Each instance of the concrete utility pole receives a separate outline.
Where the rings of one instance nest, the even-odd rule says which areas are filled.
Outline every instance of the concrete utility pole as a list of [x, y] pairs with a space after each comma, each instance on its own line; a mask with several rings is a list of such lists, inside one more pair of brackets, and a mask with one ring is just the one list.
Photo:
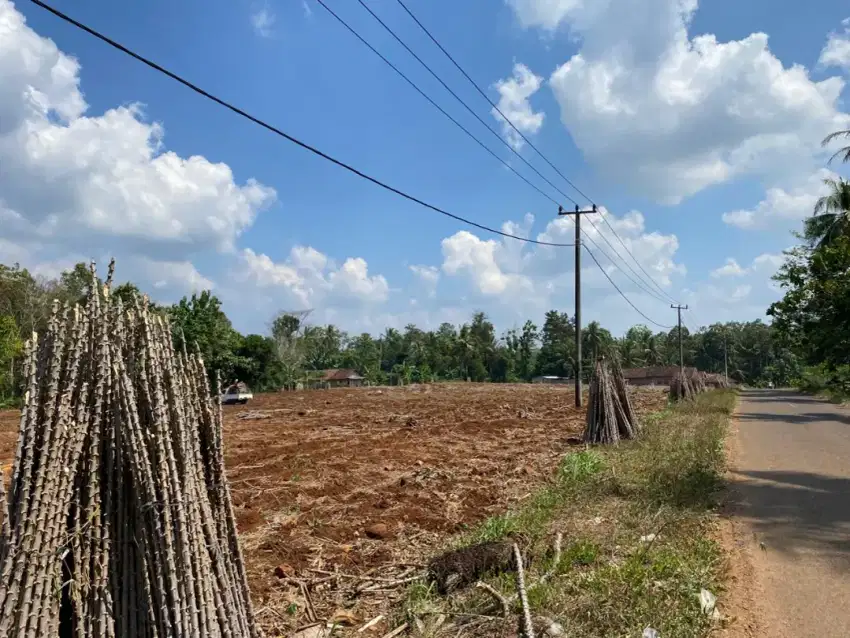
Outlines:
[[677, 309], [678, 313], [678, 334], [679, 346], [680, 370], [684, 375], [683, 339], [682, 334], [682, 318], [681, 311], [689, 309], [687, 305], [671, 305], [671, 308]]
[[582, 387], [581, 383], [582, 367], [581, 322], [581, 235], [580, 219], [582, 214], [598, 213], [595, 203], [590, 210], [581, 211], [577, 204], [574, 211], [566, 211], [559, 205], [558, 216], [569, 215], [575, 215], [575, 325], [576, 355], [575, 378], [575, 407], [582, 408]]
[[724, 370], [725, 378], [727, 386], [729, 381], [728, 374], [728, 346], [727, 339], [728, 337], [726, 328], [724, 330]]

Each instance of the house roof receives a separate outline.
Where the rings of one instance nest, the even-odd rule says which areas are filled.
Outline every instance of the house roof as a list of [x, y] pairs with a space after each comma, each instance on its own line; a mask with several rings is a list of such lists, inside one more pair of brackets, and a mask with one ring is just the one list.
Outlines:
[[364, 378], [353, 369], [328, 369], [328, 370], [323, 371], [322, 381], [328, 381], [359, 380]]

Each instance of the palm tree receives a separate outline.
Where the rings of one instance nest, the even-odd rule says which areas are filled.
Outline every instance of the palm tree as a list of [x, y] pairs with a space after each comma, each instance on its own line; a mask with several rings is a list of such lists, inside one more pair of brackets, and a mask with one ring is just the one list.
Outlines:
[[807, 239], [821, 247], [829, 244], [842, 235], [850, 235], [850, 182], [839, 177], [838, 179], [828, 178], [823, 181], [832, 191], [818, 199], [815, 205], [812, 216], [806, 220], [804, 234]]
[[[840, 138], [846, 138], [850, 139], [850, 129], [846, 130], [842, 130], [831, 133], [822, 140], [822, 146], [827, 146], [833, 141]], [[850, 162], [850, 145], [838, 149], [829, 159], [828, 163], [830, 163], [837, 157], [841, 156], [841, 162]]]
[[658, 366], [662, 364], [664, 359], [661, 344], [659, 343], [659, 339], [656, 335], [652, 335], [648, 340], [645, 348], [644, 349], [647, 364], [653, 366]]
[[603, 347], [603, 337], [601, 333], [601, 327], [598, 321], [593, 321], [586, 327], [584, 334], [584, 342], [590, 347], [592, 356], [591, 365], [595, 365], [600, 351]]

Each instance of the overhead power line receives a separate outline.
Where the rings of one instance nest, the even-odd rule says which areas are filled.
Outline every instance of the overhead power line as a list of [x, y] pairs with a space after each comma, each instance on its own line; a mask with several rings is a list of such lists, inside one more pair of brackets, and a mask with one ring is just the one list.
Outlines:
[[[361, 171], [294, 137], [205, 90], [173, 72], [124, 46], [116, 41], [47, 4], [39, 0], [29, 0], [34, 4], [47, 11], [67, 23], [81, 30], [149, 67], [154, 70], [165, 75], [189, 89], [246, 119], [308, 151], [382, 188], [428, 209], [482, 230], [527, 243], [557, 247], [571, 247], [575, 244], [538, 241], [504, 232], [451, 213], [385, 183]], [[671, 328], [654, 321], [636, 307], [611, 278], [594, 255], [588, 248], [588, 253], [614, 288], [638, 314], [651, 323], [665, 329]]]
[[[477, 91], [504, 120], [520, 137], [533, 150], [568, 184], [578, 193], [592, 204], [596, 205], [595, 201], [585, 193], [572, 181], [558, 169], [555, 165], [505, 114], [480, 85], [476, 82], [407, 6], [403, 0], [397, 0], [398, 3], [408, 15], [472, 85]], [[603, 220], [628, 254], [655, 288], [659, 290], [664, 297], [669, 300], [673, 299], [646, 270], [637, 259], [608, 220], [603, 215]], [[621, 257], [624, 263], [638, 278], [642, 279], [626, 260]], [[600, 231], [600, 235], [617, 254], [617, 251]], [[589, 223], [599, 232], [593, 220], [588, 219]], [[402, 42], [403, 46], [410, 51], [409, 47]], [[394, 37], [401, 42], [399, 38], [393, 33]], [[604, 254], [600, 247], [595, 246]], [[362, 5], [364, 0], [358, 0]], [[610, 262], [615, 263], [609, 256]], [[375, 14], [367, 7], [370, 13]], [[647, 291], [654, 296], [655, 293]], [[387, 30], [391, 30], [384, 25]], [[574, 201], [567, 196], [570, 201]], [[443, 82], [437, 79], [445, 86]], [[588, 237], [593, 244], [592, 239]]]
[[[402, 0], [396, 0], [404, 10], [431, 40], [446, 56], [458, 70], [476, 89], [499, 114], [505, 121], [520, 137], [523, 141], [543, 158], [546, 163], [578, 193], [592, 204], [594, 204], [591, 198], [584, 193], [551, 162], [524, 134], [520, 129], [516, 127], [513, 123], [491, 99], [487, 94], [470, 76], [412, 12], [405, 4]], [[363, 4], [363, 0], [359, 1]]]
[[394, 71], [428, 102], [475, 142], [484, 150], [544, 197], [557, 205], [557, 201], [529, 180], [498, 155], [461, 123], [438, 104], [403, 72], [373, 46], [342, 18], [321, 0], [316, 0], [325, 10], [372, 52]]
[[617, 285], [604, 269], [591, 250], [585, 247], [593, 260], [614, 288], [627, 302], [636, 312], [649, 322], [660, 328], [669, 330], [673, 328], [673, 326], [664, 325], [652, 319], [639, 309]]
[[[451, 89], [441, 77], [408, 46], [401, 37], [396, 34], [363, 0], [358, 0], [359, 4], [419, 63], [424, 68], [476, 119], [485, 127], [511, 152], [524, 163], [551, 187], [573, 204], [578, 205], [576, 201], [547, 178], [512, 146], [489, 124], [482, 119], [455, 91]], [[357, 35], [353, 28], [348, 25], [325, 4], [324, 0], [315, 0], [349, 29], [353, 33]], [[358, 35], [359, 39], [365, 44], [365, 40]], [[368, 47], [377, 53], [374, 48], [367, 44]], [[381, 58], [386, 60], [383, 55], [378, 54]]]
[[124, 46], [116, 41], [47, 4], [39, 0], [29, 0], [34, 4], [66, 22], [170, 78], [202, 96], [312, 153], [388, 191], [428, 209], [473, 227], [508, 238], [532, 244], [560, 247], [571, 247], [575, 244], [540, 241], [511, 234], [473, 221], [426, 202], [365, 173], [303, 141], [256, 117], [203, 89], [173, 72]]
[[[479, 139], [442, 108], [412, 80], [386, 57], [322, 0], [316, 0], [326, 11], [424, 98], [487, 152], [493, 156], [527, 184], [560, 207], [560, 203], [544, 192], [497, 155]], [[470, 113], [504, 145], [542, 179], [570, 202], [577, 205], [576, 201], [554, 184], [512, 147], [501, 135], [479, 116], [461, 97], [457, 95], [429, 65], [425, 62], [362, 0], [357, 0], [367, 12], [422, 66]], [[585, 232], [585, 238], [639, 289], [660, 301], [667, 303], [668, 299], [661, 297], [648, 286], [626, 260], [620, 259], [634, 273], [634, 277], [625, 270], [589, 235]], [[603, 241], [619, 256], [617, 250], [606, 236], [592, 220], [588, 220]]]

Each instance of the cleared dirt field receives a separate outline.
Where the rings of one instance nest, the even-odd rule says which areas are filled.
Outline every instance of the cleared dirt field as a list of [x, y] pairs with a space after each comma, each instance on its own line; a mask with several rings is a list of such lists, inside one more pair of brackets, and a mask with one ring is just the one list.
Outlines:
[[[436, 384], [401, 388], [333, 390], [260, 395], [247, 406], [225, 406], [226, 461], [256, 609], [261, 622], [271, 635], [288, 635], [315, 617], [356, 627], [383, 612], [404, 589], [389, 582], [409, 576], [430, 555], [445, 548], [449, 536], [505, 510], [525, 498], [549, 476], [566, 450], [579, 442], [585, 416], [574, 408], [571, 389], [546, 385]], [[0, 411], [0, 461], [6, 466], [13, 458], [18, 414]], [[636, 406], [642, 414], [660, 409], [666, 401], [663, 391], [645, 389], [635, 393]], [[383, 620], [370, 628], [379, 635], [390, 628]], [[364, 580], [367, 573], [379, 580]]]

